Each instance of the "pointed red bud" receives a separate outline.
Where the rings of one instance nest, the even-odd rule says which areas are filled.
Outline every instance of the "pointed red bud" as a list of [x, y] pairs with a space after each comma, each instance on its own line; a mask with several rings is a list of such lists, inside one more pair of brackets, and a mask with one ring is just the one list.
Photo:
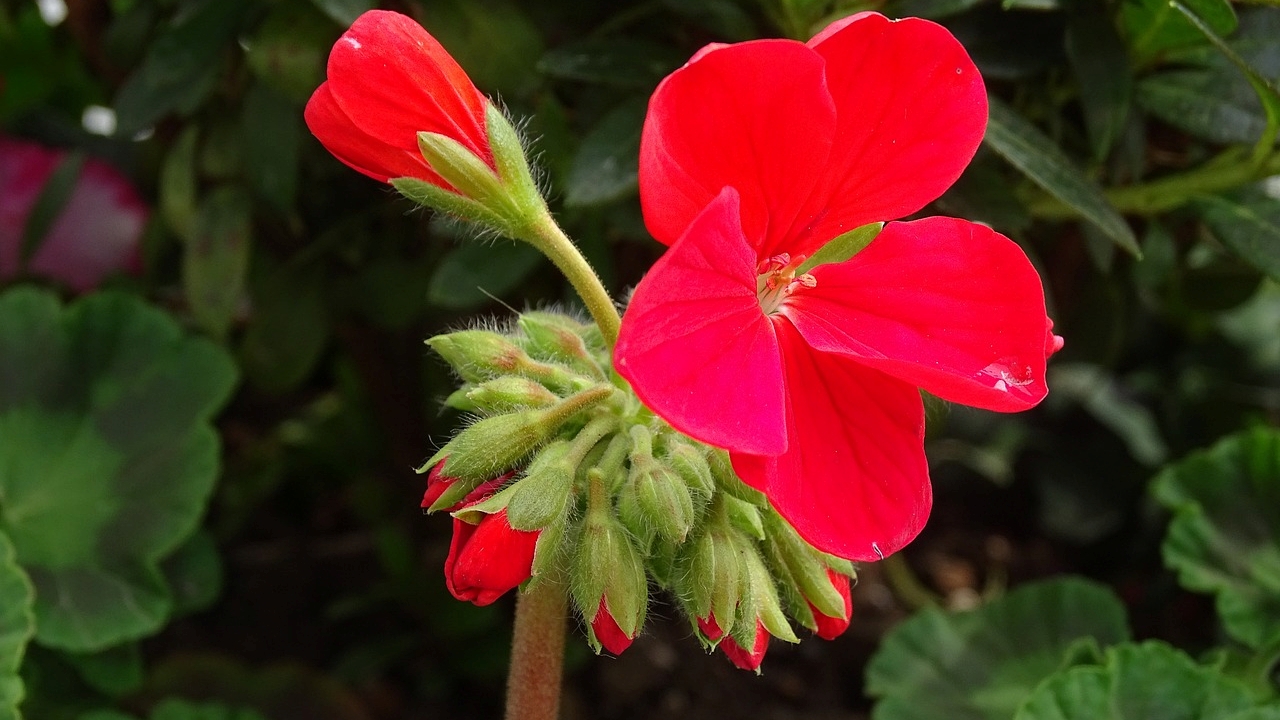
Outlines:
[[[506, 510], [482, 516], [478, 524], [473, 524], [454, 518], [454, 532], [445, 568], [446, 585], [455, 598], [481, 606], [489, 605], [507, 592], [518, 586], [530, 577], [534, 552], [539, 533], [514, 530], [507, 521]], [[465, 505], [472, 505], [492, 495], [503, 482], [502, 478], [485, 484], [468, 496]]]
[[740, 646], [732, 637], [725, 638], [719, 646], [734, 665], [741, 669], [751, 671], [758, 671], [767, 650], [769, 639], [769, 634], [762, 623], [757, 621], [753, 645], [749, 651]]
[[850, 579], [846, 576], [828, 569], [827, 573], [832, 585], [842, 598], [844, 603], [844, 618], [826, 616], [811, 603], [809, 605], [817, 625], [816, 634], [823, 639], [832, 640], [845, 632], [850, 624], [852, 616], [852, 607]]
[[592, 631], [603, 648], [613, 655], [619, 655], [633, 644], [634, 637], [626, 634], [620, 627], [607, 608], [606, 600], [602, 597], [596, 616], [590, 623]]
[[454, 477], [445, 476], [442, 472], [444, 461], [443, 459], [431, 468], [426, 481], [426, 487], [421, 505], [422, 508], [429, 508], [439, 499], [441, 495], [453, 485], [458, 479]]
[[715, 643], [724, 636], [724, 632], [716, 621], [714, 615], [712, 614], [704, 618], [695, 618], [699, 629], [709, 642]]

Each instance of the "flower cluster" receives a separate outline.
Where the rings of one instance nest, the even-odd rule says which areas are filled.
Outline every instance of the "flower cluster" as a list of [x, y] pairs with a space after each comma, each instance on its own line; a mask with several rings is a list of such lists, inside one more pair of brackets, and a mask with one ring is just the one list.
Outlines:
[[743, 668], [758, 669], [770, 636], [797, 641], [787, 616], [824, 638], [836, 638], [848, 625], [852, 610], [849, 590], [852, 565], [814, 550], [771, 508], [764, 496], [740, 484], [725, 454], [681, 435], [651, 414], [608, 369], [609, 355], [597, 328], [566, 315], [527, 311], [507, 331], [465, 330], [431, 338], [428, 343], [465, 382], [446, 402], [475, 418], [420, 469], [429, 473], [423, 508], [449, 511], [454, 517], [454, 535], [445, 569], [447, 585], [454, 596], [483, 606], [525, 582], [551, 581], [567, 587], [595, 650], [621, 654], [642, 630], [652, 583], [678, 598], [698, 636]]

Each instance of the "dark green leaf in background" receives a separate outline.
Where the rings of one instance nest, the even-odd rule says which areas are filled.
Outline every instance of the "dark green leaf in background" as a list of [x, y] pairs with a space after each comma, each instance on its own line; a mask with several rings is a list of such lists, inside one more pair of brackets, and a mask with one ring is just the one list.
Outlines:
[[247, 378], [261, 389], [276, 393], [291, 390], [306, 379], [318, 362], [328, 336], [328, 320], [323, 294], [324, 276], [314, 267], [275, 266], [256, 259], [250, 281], [251, 307], [249, 319], [240, 348], [241, 363]]
[[17, 563], [13, 545], [4, 533], [0, 531], [0, 720], [21, 720], [17, 708], [24, 695], [23, 683], [18, 674], [27, 645], [35, 631], [35, 619], [33, 611], [34, 591], [27, 575]]
[[324, 80], [326, 59], [339, 30], [331, 20], [323, 15], [305, 0], [291, 0], [275, 5], [247, 43], [246, 59], [250, 68], [259, 80], [279, 91], [295, 103], [305, 103], [317, 86]]
[[614, 39], [588, 39], [552, 49], [543, 55], [537, 64], [538, 70], [554, 78], [622, 86], [631, 86], [651, 89], [660, 79], [680, 65], [685, 60], [671, 48], [638, 40]]
[[241, 119], [242, 145], [244, 149], [244, 168], [249, 186], [258, 196], [280, 212], [287, 213], [293, 209], [298, 185], [298, 159], [302, 128], [301, 112], [283, 94], [264, 84], [259, 83], [251, 86], [244, 99]]
[[1085, 176], [1047, 136], [1001, 101], [993, 96], [990, 100], [990, 117], [985, 139], [986, 144], [1002, 157], [1020, 170], [1046, 191], [1078, 212], [1114, 242], [1134, 255], [1140, 255], [1140, 250], [1135, 236], [1126, 221], [1109, 203], [1098, 185]]
[[[64, 310], [51, 293], [19, 287], [0, 296], [0, 502], [0, 528], [13, 542], [19, 561], [36, 586], [36, 638], [41, 644], [73, 651], [96, 651], [157, 631], [167, 619], [173, 602], [158, 565], [195, 530], [218, 471], [218, 439], [208, 422], [235, 385], [235, 367], [223, 351], [207, 341], [184, 337], [172, 318], [132, 296], [107, 292], [89, 296]], [[38, 367], [27, 367], [35, 353]]]
[[1040, 681], [1062, 667], [1097, 654], [1099, 648], [1129, 639], [1124, 607], [1109, 589], [1089, 581], [1067, 578], [1026, 585], [974, 611], [951, 614], [931, 607], [913, 616], [886, 635], [867, 668], [867, 693], [881, 698], [873, 713], [873, 720], [1007, 720]]
[[1254, 649], [1280, 636], [1280, 430], [1260, 428], [1228, 437], [1207, 450], [1198, 451], [1161, 472], [1153, 481], [1152, 490], [1156, 498], [1175, 513], [1161, 550], [1166, 564], [1177, 571], [1180, 583], [1191, 590], [1216, 593], [1219, 614], [1228, 634]]
[[1278, 717], [1275, 708], [1251, 710], [1255, 703], [1245, 686], [1216, 672], [1214, 668], [1197, 665], [1189, 656], [1162, 643], [1149, 642], [1139, 645], [1128, 644], [1108, 649], [1104, 666], [1084, 666], [1067, 669], [1045, 681], [1018, 711], [1014, 720], [1242, 720], [1247, 717], [1257, 719]]
[[252, 228], [249, 198], [239, 187], [220, 187], [202, 199], [193, 227], [193, 237], [187, 242], [183, 260], [183, 284], [186, 298], [193, 316], [202, 329], [217, 339], [225, 338], [244, 295], [245, 281], [249, 261]]
[[1228, 195], [1207, 197], [1196, 202], [1203, 220], [1220, 242], [1251, 265], [1276, 280], [1280, 280], [1280, 200], [1258, 190], [1245, 190]]
[[119, 697], [134, 691], [142, 684], [145, 671], [140, 647], [135, 641], [91, 653], [67, 653], [63, 656], [77, 671], [82, 679], [91, 687], [109, 696]]
[[1125, 48], [1103, 3], [1087, 3], [1082, 7], [1067, 14], [1066, 51], [1077, 81], [1087, 130], [1095, 161], [1100, 162], [1106, 158], [1125, 127], [1133, 90], [1133, 81]]
[[533, 270], [541, 265], [541, 255], [526, 244], [501, 241], [492, 245], [471, 242], [455, 248], [443, 259], [432, 276], [428, 288], [428, 296], [432, 303], [442, 307], [459, 308], [475, 307], [491, 300], [491, 295], [500, 297], [516, 288]]
[[196, 172], [196, 152], [199, 139], [199, 126], [192, 125], [187, 127], [169, 149], [160, 171], [158, 194], [160, 212], [169, 227], [177, 236], [185, 241], [192, 241], [195, 235], [198, 210], [198, 182]]
[[455, 58], [482, 91], [491, 95], [525, 96], [537, 86], [539, 79], [533, 60], [542, 54], [544, 45], [540, 32], [520, 6], [507, 0], [436, 0], [427, 7], [421, 19], [424, 25]]
[[569, 206], [588, 206], [612, 202], [633, 193], [638, 186], [638, 173], [640, 136], [647, 106], [647, 98], [636, 97], [611, 110], [585, 136], [572, 163], [566, 188], [565, 203]]
[[344, 27], [350, 26], [362, 13], [372, 9], [376, 4], [374, 0], [310, 0], [313, 4], [331, 18], [336, 23]]
[[1186, 69], [1165, 71], [1148, 76], [1139, 83], [1136, 96], [1138, 103], [1151, 114], [1198, 137], [1217, 143], [1252, 143], [1258, 141], [1266, 127], [1266, 118], [1254, 92], [1236, 70], [1220, 68], [1215, 70]]
[[128, 137], [140, 132], [172, 112], [190, 113], [204, 100], [215, 84], [221, 72], [220, 58], [231, 42], [239, 22], [248, 5], [246, 0], [204, 0], [183, 6], [151, 46], [141, 65], [135, 69], [116, 94], [117, 134]]
[[[1162, 54], [1169, 51], [1207, 43], [1201, 32], [1167, 0], [1127, 0], [1122, 3], [1120, 16], [1132, 57], [1140, 65], [1148, 64]], [[1228, 0], [1191, 0], [1186, 4], [1219, 35], [1228, 35], [1237, 28], [1237, 16]]]

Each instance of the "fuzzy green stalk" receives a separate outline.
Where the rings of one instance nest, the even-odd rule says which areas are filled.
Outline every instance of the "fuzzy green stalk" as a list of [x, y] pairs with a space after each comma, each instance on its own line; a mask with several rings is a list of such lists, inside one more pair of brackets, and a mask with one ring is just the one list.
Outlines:
[[529, 243], [549, 258], [571, 283], [599, 328], [608, 347], [611, 352], [617, 341], [621, 320], [616, 306], [596, 273], [572, 241], [565, 234], [548, 212], [543, 212], [537, 220], [529, 225], [521, 239]]
[[513, 633], [513, 643], [507, 685], [506, 720], [557, 720], [562, 680], [567, 611], [567, 596], [563, 587], [553, 582], [539, 582], [518, 595]]

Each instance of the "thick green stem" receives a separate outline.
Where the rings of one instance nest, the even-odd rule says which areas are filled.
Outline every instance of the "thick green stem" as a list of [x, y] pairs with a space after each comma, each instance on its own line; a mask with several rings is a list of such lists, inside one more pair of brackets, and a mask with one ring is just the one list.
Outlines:
[[[1123, 214], [1146, 216], [1160, 214], [1184, 205], [1196, 197], [1230, 190], [1280, 173], [1280, 153], [1274, 153], [1260, 162], [1253, 161], [1245, 155], [1223, 158], [1194, 169], [1141, 184], [1107, 189], [1105, 195], [1112, 205]], [[1042, 195], [1031, 200], [1027, 206], [1034, 217], [1050, 219], [1068, 219], [1078, 217], [1077, 211], [1053, 197]]]
[[548, 212], [543, 212], [537, 221], [530, 226], [527, 233], [522, 238], [544, 253], [561, 271], [573, 286], [602, 332], [603, 337], [610, 350], [616, 345], [621, 319], [612, 299], [593, 269], [574, 244], [564, 233]]
[[513, 643], [507, 689], [506, 720], [557, 720], [562, 681], [567, 609], [567, 598], [563, 586], [545, 581], [518, 595], [513, 635]]

